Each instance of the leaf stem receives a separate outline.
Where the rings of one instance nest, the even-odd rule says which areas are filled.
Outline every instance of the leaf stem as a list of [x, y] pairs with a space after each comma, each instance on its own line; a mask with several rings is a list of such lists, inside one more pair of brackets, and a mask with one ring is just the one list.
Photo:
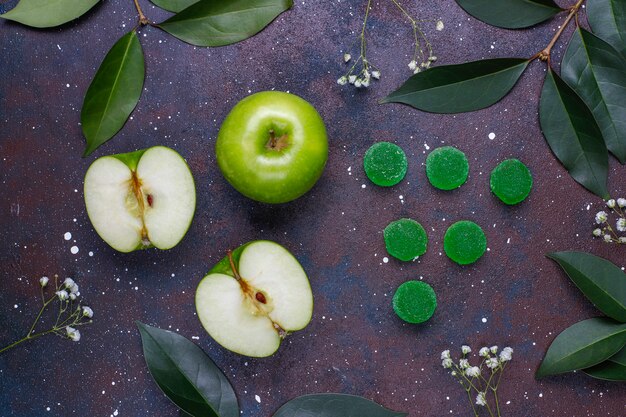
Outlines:
[[150, 23], [149, 19], [144, 15], [138, 0], [134, 0], [135, 7], [139, 15], [139, 25], [144, 26]]
[[578, 0], [573, 6], [569, 8], [569, 13], [567, 17], [560, 28], [547, 46], [542, 50], [533, 56], [530, 60], [539, 59], [545, 61], [550, 65], [551, 55], [551, 51], [554, 46], [563, 33], [565, 29], [569, 24], [573, 17], [577, 17], [579, 11], [581, 7], [585, 0]]

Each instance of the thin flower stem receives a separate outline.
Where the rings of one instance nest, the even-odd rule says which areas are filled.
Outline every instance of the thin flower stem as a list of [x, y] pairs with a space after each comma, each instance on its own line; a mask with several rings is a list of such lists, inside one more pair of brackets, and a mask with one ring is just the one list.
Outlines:
[[565, 29], [569, 24], [573, 17], [577, 16], [578, 12], [585, 0], [579, 0], [568, 10], [570, 11], [567, 17], [561, 27], [557, 32], [548, 45], [544, 49], [533, 56], [531, 60], [537, 59], [537, 58], [543, 61], [547, 61], [548, 65], [550, 65], [551, 54], [551, 50], [563, 33]]
[[[56, 295], [46, 302], [44, 298], [44, 303], [34, 321], [28, 332], [26, 337], [30, 336], [34, 330], [43, 312], [46, 308], [50, 302], [51, 302], [55, 299]], [[43, 295], [43, 290], [42, 292], [42, 297]]]
[[479, 416], [476, 410], [474, 402], [471, 396], [470, 391], [469, 389], [466, 390], [468, 397], [469, 401], [472, 407], [473, 412], [475, 417], [477, 417]]
[[370, 8], [371, 8], [371, 0], [368, 0], [366, 8], [366, 11], [360, 37], [361, 41], [361, 57], [363, 58], [365, 67], [367, 66], [366, 55], [366, 37], [365, 39], [366, 25], [368, 20]]

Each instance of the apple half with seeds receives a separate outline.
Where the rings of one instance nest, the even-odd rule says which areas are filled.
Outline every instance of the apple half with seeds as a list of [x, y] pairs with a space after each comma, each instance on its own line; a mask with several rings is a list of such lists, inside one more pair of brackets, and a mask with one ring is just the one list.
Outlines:
[[170, 249], [180, 242], [189, 228], [195, 211], [196, 201], [196, 193], [194, 180], [188, 165], [176, 151], [164, 146], [157, 146], [129, 153], [102, 157], [93, 162], [85, 175], [84, 186], [84, 194], [87, 213], [93, 226], [102, 239], [117, 251], [126, 252], [152, 247], [163, 249]]
[[209, 271], [197, 288], [195, 301], [198, 316], [204, 328], [214, 340], [227, 349], [245, 356], [256, 357], [268, 357], [277, 351], [283, 339], [290, 333], [303, 329], [311, 321], [313, 308], [313, 297], [308, 277], [300, 264], [292, 254], [282, 246], [274, 242], [260, 240], [250, 242], [231, 252]]

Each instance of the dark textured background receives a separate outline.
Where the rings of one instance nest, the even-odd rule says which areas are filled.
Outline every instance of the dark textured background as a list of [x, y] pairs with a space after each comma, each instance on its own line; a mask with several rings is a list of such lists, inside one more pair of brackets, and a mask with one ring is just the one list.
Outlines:
[[[198, 343], [229, 376], [239, 397], [243, 416], [269, 417], [283, 402], [302, 394], [331, 391], [362, 395], [414, 416], [470, 415], [465, 394], [440, 366], [439, 352], [467, 343], [477, 348], [484, 344], [511, 345], [516, 353], [501, 388], [503, 416], [625, 416], [625, 385], [597, 381], [578, 373], [536, 381], [533, 375], [551, 339], [570, 324], [599, 314], [544, 253], [557, 250], [587, 250], [625, 266], [626, 248], [606, 245], [590, 238], [594, 214], [604, 204], [575, 183], [549, 152], [537, 124], [537, 102], [546, 65], [535, 61], [509, 96], [490, 109], [453, 116], [427, 114], [399, 105], [377, 105], [377, 101], [408, 77], [412, 32], [388, 0], [376, 2], [371, 15], [369, 59], [383, 70], [383, 79], [364, 91], [334, 84], [343, 71], [342, 52], [357, 36], [365, 1], [300, 1], [261, 34], [240, 44], [216, 49], [194, 48], [150, 27], [140, 30], [148, 68], [145, 89], [137, 109], [120, 134], [88, 158], [80, 158], [85, 144], [78, 121], [82, 99], [94, 73], [111, 44], [135, 25], [135, 11], [131, 0], [105, 2], [77, 21], [58, 29], [36, 30], [6, 22], [0, 23], [0, 346], [23, 335], [39, 307], [37, 280], [42, 275], [74, 276], [85, 300], [95, 311], [95, 324], [82, 328], [82, 341], [74, 343], [50, 336], [0, 355], [0, 416], [177, 416], [177, 410], [161, 393], [147, 372], [134, 319], [176, 331]], [[256, 238], [274, 239], [293, 251], [310, 276], [315, 298], [315, 312], [310, 326], [289, 338], [276, 355], [266, 359], [249, 359], [227, 352], [207, 337], [195, 315], [193, 298], [196, 284], [226, 250]], [[270, 207], [250, 201], [233, 190], [220, 175], [214, 156], [214, 142], [221, 122], [232, 106], [248, 94], [268, 89], [286, 90], [302, 96], [319, 109], [327, 124], [331, 148], [328, 166], [320, 182], [306, 196], [288, 205]], [[197, 183], [198, 203], [195, 219], [184, 241], [168, 252], [152, 250], [118, 254], [97, 237], [85, 213], [82, 189], [84, 172], [96, 157], [157, 145], [174, 147], [188, 160]], [[433, 21], [423, 24], [442, 65], [488, 57], [529, 56], [544, 47], [561, 19], [526, 31], [498, 30], [469, 17], [451, 0], [429, 0], [410, 4], [419, 19], [443, 19], [446, 30], [435, 32]], [[392, 189], [376, 188], [363, 177], [362, 154], [374, 141], [390, 140], [404, 147], [410, 161], [407, 179]], [[427, 254], [414, 263], [382, 262], [385, 252], [381, 231], [390, 221], [406, 216], [419, 220], [429, 231], [430, 245]], [[426, 148], [453, 144], [465, 151], [470, 161], [469, 183], [454, 192], [438, 192], [427, 183], [424, 171]], [[518, 207], [506, 207], [489, 193], [488, 174], [500, 159], [519, 157], [534, 173], [535, 187], [529, 199]], [[419, 327], [402, 323], [393, 313], [390, 302], [395, 288], [407, 279], [423, 279], [434, 285], [440, 305], [430, 322]], [[442, 236], [451, 222], [468, 218], [484, 226], [490, 251], [474, 266], [459, 267], [442, 255]], [[611, 160], [610, 191], [626, 197], [625, 169]], [[157, 21], [167, 15], [142, 0], [146, 14]], [[554, 51], [560, 59], [561, 42]]]

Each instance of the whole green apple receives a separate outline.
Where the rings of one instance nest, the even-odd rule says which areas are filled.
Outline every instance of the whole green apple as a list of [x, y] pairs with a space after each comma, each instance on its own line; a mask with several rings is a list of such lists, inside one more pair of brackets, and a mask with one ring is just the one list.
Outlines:
[[224, 176], [233, 187], [249, 198], [266, 203], [285, 203], [300, 197], [312, 188], [322, 174], [328, 155], [328, 144], [325, 126], [321, 117], [312, 105], [298, 96], [283, 92], [267, 91], [250, 95], [236, 104], [224, 121], [219, 132], [216, 145], [217, 161]]

